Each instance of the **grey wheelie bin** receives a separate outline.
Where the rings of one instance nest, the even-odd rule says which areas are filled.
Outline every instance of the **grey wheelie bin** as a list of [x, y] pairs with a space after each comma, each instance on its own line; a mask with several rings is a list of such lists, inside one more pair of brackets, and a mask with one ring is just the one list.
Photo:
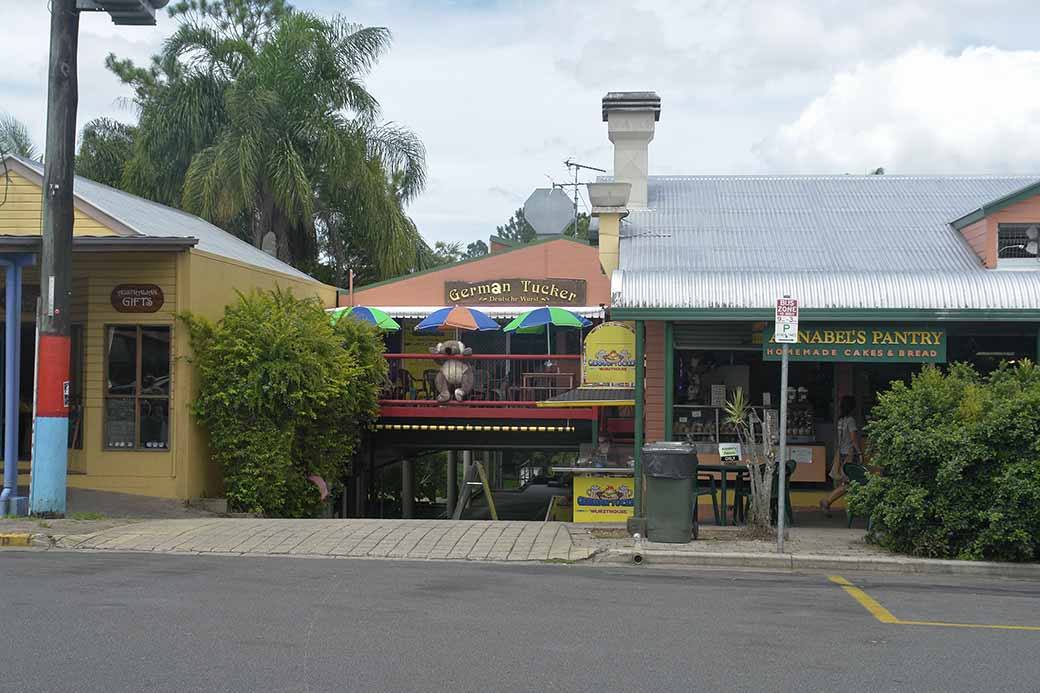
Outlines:
[[646, 482], [645, 494], [647, 539], [654, 542], [675, 543], [687, 543], [696, 537], [693, 509], [698, 460], [695, 449], [690, 445], [683, 443], [655, 443], [642, 447], [642, 461]]

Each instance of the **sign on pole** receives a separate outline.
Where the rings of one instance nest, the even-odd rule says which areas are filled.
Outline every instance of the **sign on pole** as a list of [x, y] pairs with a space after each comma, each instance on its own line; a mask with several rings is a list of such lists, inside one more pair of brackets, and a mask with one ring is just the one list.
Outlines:
[[776, 299], [775, 314], [774, 342], [784, 344], [793, 344], [798, 342], [798, 303], [796, 298], [784, 297]]
[[798, 304], [797, 299], [785, 296], [776, 300], [774, 340], [782, 345], [779, 428], [779, 454], [777, 462], [778, 485], [777, 520], [777, 545], [779, 554], [784, 552], [784, 532], [786, 507], [786, 472], [787, 452], [786, 448], [787, 428], [789, 344], [796, 344], [798, 340]]

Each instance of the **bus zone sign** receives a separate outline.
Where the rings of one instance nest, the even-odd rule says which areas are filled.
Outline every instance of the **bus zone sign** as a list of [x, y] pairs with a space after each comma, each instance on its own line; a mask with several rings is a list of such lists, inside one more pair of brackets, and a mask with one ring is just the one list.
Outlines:
[[798, 302], [796, 298], [785, 297], [776, 299], [775, 314], [774, 342], [784, 344], [793, 344], [798, 342]]

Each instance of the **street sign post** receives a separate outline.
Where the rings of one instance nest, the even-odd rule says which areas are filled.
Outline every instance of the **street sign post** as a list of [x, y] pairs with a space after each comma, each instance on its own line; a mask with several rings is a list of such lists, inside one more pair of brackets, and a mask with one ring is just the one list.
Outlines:
[[779, 428], [779, 458], [777, 462], [778, 485], [777, 526], [777, 543], [778, 553], [783, 553], [784, 541], [786, 502], [787, 421], [789, 345], [798, 343], [798, 302], [796, 298], [786, 296], [776, 299], [774, 340], [782, 346]]

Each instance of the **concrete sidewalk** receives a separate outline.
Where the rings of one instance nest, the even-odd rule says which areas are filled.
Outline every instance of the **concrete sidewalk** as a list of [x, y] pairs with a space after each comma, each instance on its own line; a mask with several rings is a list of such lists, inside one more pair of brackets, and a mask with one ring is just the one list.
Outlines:
[[595, 551], [593, 547], [575, 545], [567, 526], [561, 523], [421, 520], [351, 519], [341, 520], [297, 520], [214, 518], [210, 519], [148, 521], [108, 529], [89, 535], [54, 537], [54, 545], [60, 548], [132, 551], [253, 555], [289, 555], [296, 556], [500, 561], [574, 561], [588, 559]]
[[595, 526], [564, 523], [368, 519], [300, 520], [226, 518], [210, 516], [201, 518], [146, 520], [85, 533], [41, 533], [32, 535], [33, 545], [60, 549], [236, 555], [279, 555], [336, 558], [385, 558], [415, 560], [521, 561], [587, 561], [606, 564], [678, 565], [694, 568], [722, 567], [815, 572], [865, 571], [909, 574], [962, 575], [1040, 579], [1040, 565], [923, 559], [894, 555], [864, 541], [864, 531], [832, 527], [798, 527], [790, 529], [783, 554], [777, 554], [775, 541], [749, 540], [741, 527], [702, 526], [700, 540], [686, 544], [665, 544], [643, 541], [638, 544], [619, 526]]
[[[702, 568], [740, 568], [821, 572], [850, 572], [859, 571], [927, 575], [943, 575], [1040, 579], [1040, 564], [928, 559], [895, 554], [865, 542], [865, 530], [830, 527], [794, 527], [787, 531], [783, 555], [778, 553], [775, 539], [769, 541], [744, 539], [742, 527], [701, 526], [700, 540], [684, 544], [667, 544], [644, 541], [638, 543], [629, 536], [595, 536], [604, 529], [582, 527], [581, 532], [571, 530], [576, 546], [596, 546], [594, 561], [607, 564], [675, 565]], [[624, 534], [620, 527], [615, 533]]]

